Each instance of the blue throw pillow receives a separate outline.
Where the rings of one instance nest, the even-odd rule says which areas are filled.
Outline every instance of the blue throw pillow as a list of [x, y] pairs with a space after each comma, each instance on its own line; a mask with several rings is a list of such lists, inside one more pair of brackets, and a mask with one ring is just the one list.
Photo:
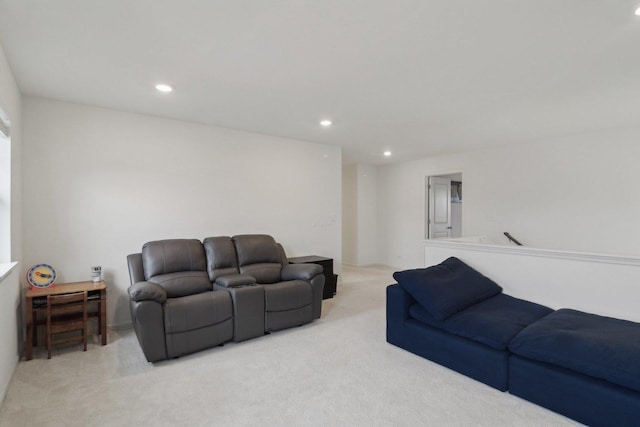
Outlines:
[[436, 319], [441, 321], [462, 310], [472, 305], [487, 299], [502, 292], [502, 288], [494, 282], [455, 257], [451, 257], [439, 264], [428, 268], [407, 270], [394, 273], [393, 277], [399, 284], [406, 291]]

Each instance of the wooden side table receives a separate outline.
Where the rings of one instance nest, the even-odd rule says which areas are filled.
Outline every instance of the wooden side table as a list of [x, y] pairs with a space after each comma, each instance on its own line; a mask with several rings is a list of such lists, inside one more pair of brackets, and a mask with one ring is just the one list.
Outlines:
[[34, 314], [38, 311], [46, 309], [46, 300], [48, 295], [58, 295], [77, 292], [88, 291], [89, 300], [98, 302], [98, 311], [97, 313], [99, 330], [102, 345], [107, 345], [106, 320], [106, 303], [107, 299], [106, 284], [104, 281], [95, 282], [89, 281], [84, 282], [66, 283], [57, 284], [48, 288], [30, 288], [26, 294], [26, 346], [25, 356], [26, 360], [31, 360], [33, 356], [33, 347], [37, 338], [34, 332], [36, 326], [37, 318], [34, 318]]
[[289, 264], [297, 264], [312, 263], [320, 265], [323, 267], [323, 274], [325, 277], [325, 283], [323, 293], [323, 299], [333, 298], [337, 291], [337, 280], [338, 276], [333, 273], [333, 259], [314, 255], [309, 256], [305, 256], [288, 258]]

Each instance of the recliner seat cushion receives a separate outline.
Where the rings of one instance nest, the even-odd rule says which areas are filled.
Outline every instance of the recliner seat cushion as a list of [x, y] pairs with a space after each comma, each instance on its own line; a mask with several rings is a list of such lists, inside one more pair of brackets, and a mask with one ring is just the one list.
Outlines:
[[561, 309], [532, 324], [519, 333], [509, 346], [509, 350], [516, 355], [562, 367], [635, 390], [640, 392], [640, 323], [596, 315], [569, 309]]
[[281, 279], [281, 273], [282, 267], [280, 264], [270, 263], [261, 263], [257, 264], [253, 264], [240, 267], [240, 274], [253, 276], [258, 284], [271, 284], [279, 282]]
[[175, 298], [207, 291], [211, 291], [213, 288], [206, 271], [186, 271], [159, 275], [149, 278], [149, 282], [155, 283], [161, 286], [166, 290], [168, 298]]
[[417, 301], [426, 309], [433, 318], [441, 321], [470, 306], [492, 297], [502, 292], [502, 288], [494, 282], [455, 257], [451, 257], [440, 264], [426, 268], [401, 271], [393, 274], [394, 279]]
[[203, 247], [200, 241], [196, 239], [168, 239], [145, 243], [142, 249], [142, 260], [146, 280], [154, 276], [177, 272], [188, 271], [206, 271], [206, 259]]
[[213, 325], [223, 322], [232, 318], [232, 303], [230, 294], [225, 291], [213, 291], [177, 298], [171, 298], [167, 299], [164, 309], [165, 327], [165, 332], [169, 334], [194, 330]]
[[462, 311], [455, 314], [443, 321], [433, 318], [427, 310], [418, 303], [412, 305], [409, 309], [410, 316], [429, 325], [446, 331], [450, 333], [482, 343], [498, 350], [506, 350], [511, 340], [522, 330], [529, 325], [552, 312], [553, 310], [547, 307], [503, 294], [499, 294], [493, 297], [471, 306]]
[[313, 296], [311, 285], [307, 282], [300, 280], [292, 280], [268, 285], [264, 285], [265, 293], [265, 308], [267, 312], [275, 312], [296, 309], [312, 304]]

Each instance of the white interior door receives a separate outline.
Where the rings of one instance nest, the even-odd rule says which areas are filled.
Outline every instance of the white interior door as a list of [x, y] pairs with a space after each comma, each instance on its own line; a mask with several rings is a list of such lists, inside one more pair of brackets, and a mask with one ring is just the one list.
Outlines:
[[428, 197], [428, 238], [444, 238], [451, 237], [451, 179], [439, 177], [428, 177], [428, 183], [427, 187]]

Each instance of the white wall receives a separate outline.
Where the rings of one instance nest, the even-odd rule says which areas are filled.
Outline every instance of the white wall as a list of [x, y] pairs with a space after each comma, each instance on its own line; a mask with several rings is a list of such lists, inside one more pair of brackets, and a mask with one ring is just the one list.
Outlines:
[[377, 244], [378, 240], [377, 217], [377, 167], [372, 165], [356, 164], [343, 166], [343, 261], [348, 264], [361, 266], [374, 264], [378, 261]]
[[[21, 169], [20, 165], [21, 153], [21, 96], [11, 70], [7, 62], [2, 46], [0, 46], [0, 106], [10, 118], [12, 123], [11, 134], [11, 222], [10, 226], [11, 240], [11, 259], [15, 261], [22, 261], [21, 248], [22, 233], [21, 222]], [[9, 382], [16, 366], [23, 343], [22, 338], [22, 313], [21, 296], [18, 269], [14, 270], [0, 282], [0, 403], [4, 399]], [[10, 231], [3, 228], [0, 232], [6, 233]]]
[[209, 236], [267, 232], [281, 242], [290, 256], [313, 254], [333, 257], [338, 267], [341, 261], [341, 150], [335, 147], [73, 104], [28, 97], [24, 99], [23, 185], [24, 213], [24, 257], [26, 265], [42, 262], [50, 263], [58, 270], [60, 282], [88, 280], [90, 265], [101, 265], [109, 287], [108, 323], [118, 325], [130, 322], [126, 289], [129, 285], [125, 255], [139, 251], [146, 241], [169, 238], [204, 238]]
[[500, 246], [481, 244], [474, 244], [437, 240], [431, 240], [425, 243], [425, 265], [436, 265], [451, 256], [459, 258], [502, 286], [505, 293], [515, 297], [546, 305], [553, 309], [568, 308], [640, 322], [640, 313], [637, 306], [640, 301], [640, 258], [606, 255], [586, 254], [512, 246]]
[[640, 180], [640, 169], [637, 164], [640, 157], [640, 127], [612, 129], [586, 135], [575, 135], [542, 142], [508, 146], [423, 159], [379, 167], [379, 202], [380, 262], [401, 268], [411, 268], [423, 265], [424, 208], [424, 176], [461, 172], [464, 179], [464, 206], [463, 225], [464, 235], [486, 235], [494, 239], [504, 239], [501, 232], [508, 231], [527, 246], [552, 249], [601, 253], [640, 255], [640, 227], [636, 226], [640, 213], [640, 193], [635, 187]]
[[358, 265], [358, 177], [358, 170], [357, 163], [343, 166], [342, 175], [342, 213], [343, 217], [342, 222], [342, 244], [343, 262], [347, 264], [354, 265]]
[[358, 261], [357, 265], [363, 266], [377, 263], [378, 256], [377, 249], [378, 236], [377, 221], [377, 166], [358, 164]]

